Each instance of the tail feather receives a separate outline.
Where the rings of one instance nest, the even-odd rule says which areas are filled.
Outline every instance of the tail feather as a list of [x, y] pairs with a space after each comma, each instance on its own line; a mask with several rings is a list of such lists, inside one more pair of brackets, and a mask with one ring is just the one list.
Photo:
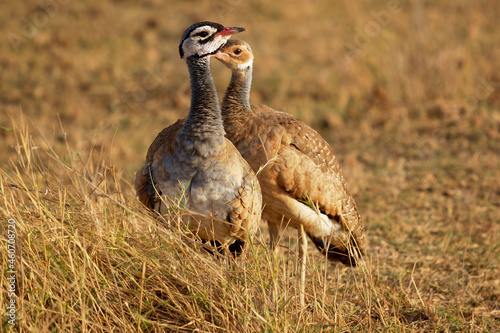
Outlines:
[[159, 199], [157, 194], [161, 195], [161, 193], [156, 193], [153, 182], [151, 178], [151, 174], [150, 169], [151, 163], [148, 163], [141, 168], [136, 174], [135, 187], [137, 195], [142, 203], [147, 207], [153, 210], [155, 206]]
[[342, 242], [338, 240], [332, 239], [334, 238], [326, 239], [319, 237], [315, 237], [309, 234], [307, 234], [321, 253], [326, 255], [329, 260], [335, 262], [339, 261], [345, 265], [354, 267], [359, 264], [362, 259], [359, 252], [357, 247], [353, 240], [346, 242]]

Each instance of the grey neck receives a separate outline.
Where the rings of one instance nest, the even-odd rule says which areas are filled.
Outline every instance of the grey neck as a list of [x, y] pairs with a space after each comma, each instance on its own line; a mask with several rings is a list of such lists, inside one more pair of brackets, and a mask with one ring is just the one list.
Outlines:
[[252, 66], [250, 65], [243, 70], [233, 70], [231, 79], [222, 102], [222, 112], [224, 117], [230, 114], [237, 112], [241, 113], [246, 111], [251, 112], [251, 108], [249, 99], [252, 79]]
[[210, 72], [210, 57], [199, 58], [191, 56], [185, 59], [189, 70], [191, 87], [191, 105], [189, 114], [185, 124], [178, 137], [178, 143], [186, 142], [185, 148], [194, 148], [197, 142], [201, 142], [205, 150], [207, 144], [217, 145], [222, 143], [225, 133], [223, 127], [217, 93]]

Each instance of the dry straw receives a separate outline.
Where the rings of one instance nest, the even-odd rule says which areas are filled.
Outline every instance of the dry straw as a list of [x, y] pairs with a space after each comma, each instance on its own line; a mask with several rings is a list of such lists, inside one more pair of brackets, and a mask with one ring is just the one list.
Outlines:
[[[16, 257], [18, 301], [16, 327], [23, 331], [77, 331], [108, 332], [113, 330], [126, 331], [177, 331], [226, 332], [349, 330], [371, 326], [373, 317], [386, 321], [383, 308], [373, 284], [369, 268], [349, 269], [329, 264], [319, 255], [309, 261], [305, 291], [306, 309], [300, 310], [296, 275], [299, 274], [295, 245], [282, 241], [281, 255], [275, 256], [268, 250], [264, 236], [259, 235], [242, 258], [220, 256], [215, 258], [203, 250], [203, 245], [180, 228], [166, 229], [166, 221], [153, 216], [142, 207], [135, 198], [131, 186], [113, 166], [105, 163], [103, 150], [78, 153], [65, 142], [65, 150], [57, 153], [46, 136], [25, 120], [13, 121], [13, 127], [17, 139], [15, 156], [1, 174], [2, 185], [1, 214], [4, 221], [11, 217], [17, 224]], [[178, 214], [172, 214], [169, 219], [179, 218]]]

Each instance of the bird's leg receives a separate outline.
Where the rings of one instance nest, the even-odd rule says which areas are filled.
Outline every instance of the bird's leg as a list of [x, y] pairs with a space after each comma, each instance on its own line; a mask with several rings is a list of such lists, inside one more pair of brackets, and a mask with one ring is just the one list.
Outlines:
[[[270, 237], [270, 245], [273, 256], [275, 260], [278, 259], [278, 244], [280, 240], [282, 231], [282, 228], [280, 224], [271, 223], [267, 220]], [[273, 288], [271, 291], [270, 300], [274, 307], [275, 305], [275, 296], [277, 293], [277, 287], [275, 279], [273, 279]]]
[[307, 249], [307, 239], [302, 223], [298, 229], [298, 236], [299, 256], [300, 266], [299, 295], [299, 299], [301, 310], [305, 308], [305, 285], [306, 271]]

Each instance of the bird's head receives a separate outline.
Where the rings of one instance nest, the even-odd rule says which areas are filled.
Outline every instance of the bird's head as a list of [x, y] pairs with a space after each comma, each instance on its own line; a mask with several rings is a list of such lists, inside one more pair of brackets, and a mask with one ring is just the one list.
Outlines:
[[215, 54], [213, 55], [217, 60], [221, 61], [224, 65], [232, 70], [243, 70], [251, 66], [253, 62], [254, 57], [251, 49], [248, 43], [244, 41], [236, 39], [232, 39], [227, 41], [225, 45]]
[[200, 58], [215, 54], [226, 42], [232, 35], [247, 30], [240, 27], [225, 27], [221, 24], [205, 21], [203, 22], [195, 23], [185, 30], [179, 45], [179, 50], [181, 58], [187, 58], [193, 56]]

